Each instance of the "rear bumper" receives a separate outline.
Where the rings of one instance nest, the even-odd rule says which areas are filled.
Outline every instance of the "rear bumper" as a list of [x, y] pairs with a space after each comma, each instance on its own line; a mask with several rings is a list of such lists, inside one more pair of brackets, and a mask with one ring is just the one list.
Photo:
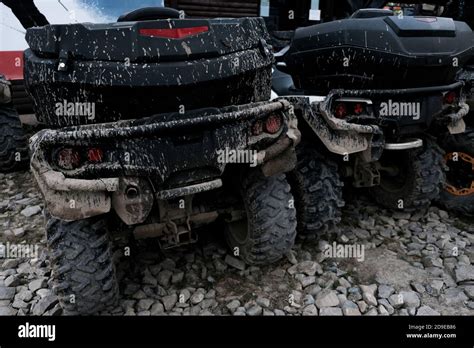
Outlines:
[[[379, 126], [389, 141], [399, 138], [414, 136], [435, 129], [448, 129], [451, 134], [456, 134], [463, 133], [466, 128], [463, 118], [468, 115], [470, 108], [467, 102], [469, 95], [465, 90], [463, 82], [457, 82], [449, 85], [431, 87], [404, 89], [367, 91], [363, 90], [359, 91], [343, 91], [337, 90], [332, 92], [326, 100], [327, 103], [326, 108], [329, 113], [331, 109], [331, 102], [342, 96], [347, 97], [368, 98], [373, 102], [375, 115], [373, 120], [368, 122]], [[387, 101], [404, 103], [405, 102], [419, 104], [420, 110], [420, 114], [415, 117], [405, 117], [383, 116], [379, 114], [382, 103], [387, 103]], [[460, 99], [455, 103], [451, 105], [443, 105], [443, 93], [456, 92]], [[351, 125], [358, 121], [349, 121]]]
[[[390, 144], [388, 148], [396, 146], [396, 140], [402, 138], [409, 138], [425, 132], [429, 132], [432, 127], [445, 127], [453, 134], [465, 132], [464, 118], [469, 112], [469, 106], [466, 101], [467, 96], [463, 90], [464, 82], [458, 82], [450, 85], [422, 88], [378, 90], [333, 90], [323, 101], [317, 100], [313, 102], [311, 97], [294, 97], [290, 98], [297, 107], [305, 109], [305, 119], [321, 140], [332, 153], [343, 155], [362, 153], [367, 160], [378, 160], [386, 146], [386, 142]], [[380, 102], [391, 100], [419, 101], [421, 108], [421, 114], [419, 118], [399, 117], [383, 117], [377, 113]], [[360, 115], [359, 119], [365, 118], [363, 123], [350, 117], [343, 119], [336, 117], [333, 110], [336, 102], [345, 98], [351, 98], [355, 100], [368, 101], [373, 113]], [[460, 94], [460, 100], [456, 105], [448, 108], [442, 105], [443, 94], [454, 90]]]
[[327, 98], [324, 102], [319, 100], [314, 101], [311, 99], [317, 99], [310, 97], [293, 97], [288, 98], [301, 113], [304, 120], [328, 150], [332, 153], [344, 156], [357, 153], [364, 153], [370, 161], [378, 156], [371, 152], [376, 149], [383, 149], [385, 142], [379, 143], [378, 138], [382, 133], [380, 127], [373, 125], [364, 125], [352, 124], [334, 117], [327, 107]]
[[[177, 194], [186, 195], [215, 188], [228, 163], [221, 161], [218, 151], [223, 149], [251, 151], [255, 154], [256, 163], [267, 176], [291, 170], [295, 164], [285, 158], [294, 154], [294, 147], [300, 140], [296, 118], [286, 99], [273, 102], [249, 104], [245, 106], [227, 108], [211, 114], [200, 115], [201, 111], [194, 112], [194, 117], [166, 120], [174, 115], [160, 115], [140, 120], [74, 127], [56, 130], [43, 130], [29, 140], [32, 153], [31, 168], [45, 198], [48, 209], [53, 216], [66, 220], [75, 220], [106, 213], [111, 210], [114, 195], [123, 200], [129, 181], [134, 181], [146, 191], [153, 192], [152, 197], [174, 198]], [[80, 167], [72, 170], [61, 169], [54, 160], [55, 150], [66, 147], [77, 149], [78, 153], [90, 147], [103, 149], [103, 161], [99, 163], [84, 162]], [[250, 131], [253, 123], [276, 113], [282, 116], [283, 125], [279, 132], [273, 135], [265, 133], [254, 137]]]

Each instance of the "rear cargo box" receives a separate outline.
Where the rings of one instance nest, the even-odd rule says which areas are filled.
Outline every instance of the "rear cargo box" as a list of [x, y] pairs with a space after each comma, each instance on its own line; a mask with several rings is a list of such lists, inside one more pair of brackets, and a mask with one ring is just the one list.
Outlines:
[[447, 18], [425, 17], [407, 17], [401, 18], [394, 16], [368, 19], [347, 19], [313, 26], [297, 30], [290, 49], [286, 55], [286, 63], [297, 88], [314, 91], [324, 92], [336, 88], [360, 89], [381, 88], [402, 88], [444, 85], [454, 82], [457, 73], [473, 54], [474, 36], [469, 26], [462, 22], [457, 22]]
[[37, 117], [42, 122], [52, 126], [62, 126], [115, 121], [121, 119], [134, 119], [165, 112], [185, 111], [205, 107], [220, 107], [269, 100], [271, 91], [271, 69], [273, 58], [270, 50], [268, 33], [261, 17], [238, 19], [185, 20], [163, 20], [101, 24], [52, 25], [28, 30], [26, 39], [30, 47], [25, 53], [25, 78], [28, 89], [35, 101]]

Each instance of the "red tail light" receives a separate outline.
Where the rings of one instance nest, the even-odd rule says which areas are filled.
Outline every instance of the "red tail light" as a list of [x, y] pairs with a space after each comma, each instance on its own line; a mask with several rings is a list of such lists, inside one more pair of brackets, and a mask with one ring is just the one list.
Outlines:
[[56, 160], [59, 167], [66, 170], [70, 170], [75, 169], [79, 167], [81, 163], [81, 158], [80, 154], [77, 150], [70, 148], [63, 148], [57, 153]]
[[270, 115], [267, 119], [265, 123], [265, 129], [267, 133], [274, 134], [278, 132], [281, 129], [282, 123], [281, 117], [278, 115]]
[[447, 93], [446, 93], [444, 97], [444, 103], [447, 104], [452, 104], [456, 101], [457, 97], [457, 96], [456, 92], [452, 91]]
[[144, 36], [165, 38], [174, 39], [180, 39], [210, 31], [208, 26], [198, 26], [200, 27], [180, 28], [158, 29], [140, 29], [139, 31], [140, 35]]
[[364, 111], [364, 107], [362, 103], [356, 103], [354, 106], [354, 114], [357, 115], [361, 115]]
[[271, 114], [273, 115], [268, 116], [266, 120], [259, 120], [257, 121], [253, 124], [251, 129], [252, 135], [257, 136], [262, 134], [263, 133], [276, 134], [282, 127], [282, 118], [281, 116], [276, 114]]
[[93, 163], [97, 163], [102, 161], [103, 157], [103, 152], [101, 149], [97, 148], [90, 148], [88, 151], [88, 161]]
[[334, 113], [336, 117], [341, 119], [346, 117], [348, 114], [347, 108], [345, 104], [341, 103], [338, 103], [335, 108]]

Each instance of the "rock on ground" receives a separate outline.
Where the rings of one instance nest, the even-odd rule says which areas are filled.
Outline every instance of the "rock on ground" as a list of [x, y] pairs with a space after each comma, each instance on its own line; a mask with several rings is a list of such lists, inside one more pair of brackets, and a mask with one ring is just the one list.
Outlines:
[[[119, 305], [100, 314], [109, 315], [204, 315], [269, 316], [298, 315], [313, 316], [408, 315], [474, 315], [474, 222], [432, 207], [426, 212], [391, 212], [378, 207], [363, 197], [348, 201], [343, 213], [343, 219], [338, 228], [316, 238], [299, 237], [294, 248], [284, 259], [270, 266], [247, 266], [239, 258], [231, 255], [220, 237], [223, 231], [205, 230], [200, 244], [164, 252], [164, 257], [159, 258], [159, 251], [145, 242], [138, 242], [134, 268], [130, 266], [130, 259], [121, 259], [117, 266], [121, 291]], [[0, 175], [0, 243], [31, 243], [39, 246], [39, 256], [32, 258], [0, 260], [0, 315], [61, 315], [61, 310], [52, 288], [50, 262], [45, 243], [44, 221], [41, 213], [45, 207], [30, 172]], [[354, 258], [327, 258], [322, 252], [334, 243], [364, 246], [364, 261]]]

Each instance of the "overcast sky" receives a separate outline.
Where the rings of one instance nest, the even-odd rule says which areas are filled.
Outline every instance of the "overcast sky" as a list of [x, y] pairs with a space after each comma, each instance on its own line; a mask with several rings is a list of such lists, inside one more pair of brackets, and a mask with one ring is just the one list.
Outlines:
[[[163, 6], [163, 0], [59, 0], [34, 0], [37, 7], [46, 17], [50, 23], [54, 23], [91, 22], [95, 23], [114, 22], [122, 14], [141, 7], [154, 6]], [[0, 3], [0, 51], [19, 50], [23, 50], [28, 47], [24, 39], [25, 31], [24, 29], [8, 7]]]

